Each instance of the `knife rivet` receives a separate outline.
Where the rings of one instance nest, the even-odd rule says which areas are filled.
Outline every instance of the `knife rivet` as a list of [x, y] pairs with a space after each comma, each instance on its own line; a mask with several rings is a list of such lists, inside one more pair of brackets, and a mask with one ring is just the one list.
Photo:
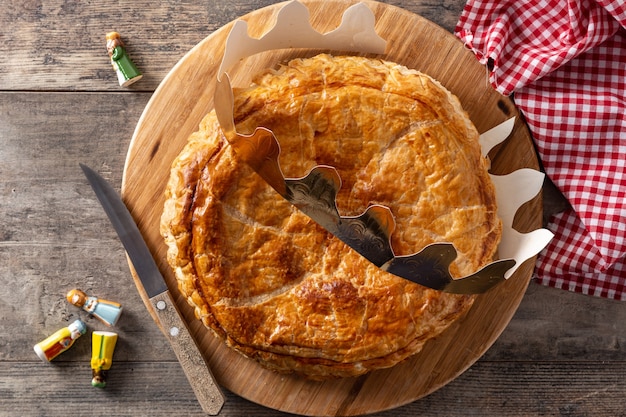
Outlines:
[[165, 310], [166, 306], [166, 302], [161, 300], [162, 301], [158, 301], [156, 304], [157, 309], [161, 310]]
[[175, 337], [179, 335], [179, 328], [175, 327], [171, 327], [173, 328], [170, 328], [169, 332], [171, 336]]

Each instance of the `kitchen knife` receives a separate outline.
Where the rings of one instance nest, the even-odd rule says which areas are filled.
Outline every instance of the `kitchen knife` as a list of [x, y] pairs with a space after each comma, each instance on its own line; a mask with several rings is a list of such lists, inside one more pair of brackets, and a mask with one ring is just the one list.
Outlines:
[[149, 298], [163, 332], [170, 343], [191, 385], [202, 408], [207, 414], [216, 415], [220, 412], [225, 400], [223, 395], [204, 359], [176, 308], [167, 286], [133, 218], [119, 195], [107, 181], [86, 165], [79, 164], [83, 171], [118, 235]]

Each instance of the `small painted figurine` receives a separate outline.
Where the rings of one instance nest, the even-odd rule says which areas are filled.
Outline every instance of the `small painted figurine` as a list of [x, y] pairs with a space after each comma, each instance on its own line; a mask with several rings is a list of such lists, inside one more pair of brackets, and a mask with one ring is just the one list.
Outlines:
[[74, 305], [81, 308], [101, 321], [108, 326], [112, 326], [116, 324], [121, 314], [123, 308], [120, 304], [115, 302], [96, 298], [97, 297], [90, 296], [78, 289], [73, 289], [67, 293], [66, 297], [69, 302]]
[[128, 55], [126, 51], [125, 46], [118, 32], [111, 32], [106, 34], [106, 45], [108, 54], [111, 59], [111, 63], [117, 74], [119, 85], [124, 87], [128, 86], [142, 78], [142, 74], [137, 68]]
[[116, 333], [104, 331], [94, 331], [92, 334], [92, 356], [91, 360], [92, 376], [92, 386], [102, 388], [106, 386], [106, 373], [111, 368], [113, 355], [118, 336]]
[[61, 353], [69, 349], [80, 336], [86, 333], [87, 327], [81, 320], [76, 320], [68, 326], [60, 329], [50, 336], [41, 342], [35, 345], [34, 349], [37, 355], [44, 361], [51, 361]]

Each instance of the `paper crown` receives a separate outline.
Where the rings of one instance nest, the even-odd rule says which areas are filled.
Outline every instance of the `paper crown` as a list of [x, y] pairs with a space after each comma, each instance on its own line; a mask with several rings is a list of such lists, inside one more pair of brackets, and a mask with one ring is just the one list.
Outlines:
[[[360, 53], [384, 53], [387, 44], [375, 31], [375, 16], [363, 2], [353, 5], [344, 12], [340, 27], [323, 35], [310, 26], [308, 8], [294, 0], [282, 7], [278, 13], [274, 27], [259, 39], [251, 38], [248, 34], [246, 21], [236, 21], [228, 37], [222, 62], [217, 75], [214, 100], [216, 114], [224, 135], [240, 159], [244, 161], [284, 198], [381, 269], [430, 288], [453, 293], [482, 293], [510, 277], [523, 262], [538, 253], [552, 238], [552, 233], [542, 228], [523, 235], [512, 228], [513, 217], [521, 205], [535, 196], [541, 190], [544, 174], [532, 169], [521, 169], [504, 176], [490, 175], [496, 189], [498, 212], [503, 224], [502, 238], [498, 250], [500, 259], [489, 264], [471, 275], [454, 279], [449, 272], [449, 267], [458, 254], [453, 245], [445, 242], [428, 245], [413, 255], [395, 256], [389, 239], [395, 228], [395, 221], [389, 208], [374, 204], [358, 217], [340, 217], [335, 198], [342, 183], [334, 167], [324, 165], [316, 166], [303, 178], [284, 178], [278, 162], [281, 147], [270, 129], [258, 127], [252, 135], [240, 135], [236, 130], [233, 117], [234, 98], [228, 72], [239, 60], [264, 51], [285, 48], [311, 48]], [[514, 119], [510, 119], [480, 136], [481, 151], [485, 156], [493, 147], [507, 138], [513, 128]]]

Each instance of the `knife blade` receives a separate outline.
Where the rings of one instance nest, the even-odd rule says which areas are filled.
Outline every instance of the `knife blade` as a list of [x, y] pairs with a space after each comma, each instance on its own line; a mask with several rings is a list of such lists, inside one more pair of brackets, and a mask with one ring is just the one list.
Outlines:
[[[110, 184], [96, 172], [84, 164], [79, 164], [119, 237], [155, 311], [157, 318], [165, 336], [171, 345], [185, 373], [204, 412], [210, 415], [218, 415], [225, 401], [225, 398], [209, 368], [177, 309], [163, 277], [132, 216], [120, 196]], [[198, 381], [204, 382], [198, 385]]]

